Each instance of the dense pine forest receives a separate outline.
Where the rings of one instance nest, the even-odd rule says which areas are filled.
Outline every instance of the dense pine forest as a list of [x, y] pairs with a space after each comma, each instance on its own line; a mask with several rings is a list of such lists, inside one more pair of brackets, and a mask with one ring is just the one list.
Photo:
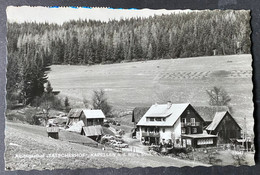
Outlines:
[[250, 53], [250, 17], [248, 11], [217, 11], [205, 11], [156, 16], [147, 18], [134, 18], [117, 21], [113, 20], [105, 22], [90, 20], [81, 20], [66, 22], [61, 25], [44, 23], [7, 23], [8, 31], [7, 37], [8, 43], [7, 94], [7, 100], [11, 103], [19, 101], [28, 104], [32, 103], [35, 97], [40, 97], [44, 90], [43, 84], [48, 80], [45, 72], [51, 64], [84, 64], [88, 65], [97, 64], [107, 64], [132, 61], [192, 57], [199, 56], [224, 55]]

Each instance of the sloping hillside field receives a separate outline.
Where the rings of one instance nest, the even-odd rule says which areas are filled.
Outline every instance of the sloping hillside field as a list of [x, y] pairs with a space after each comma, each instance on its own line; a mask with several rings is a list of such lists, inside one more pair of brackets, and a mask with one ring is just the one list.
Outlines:
[[93, 90], [104, 89], [114, 109], [123, 110], [131, 110], [135, 107], [140, 106], [148, 106], [155, 103], [164, 103], [169, 100], [175, 103], [189, 102], [193, 105], [208, 105], [208, 97], [206, 90], [210, 89], [214, 86], [221, 86], [227, 91], [231, 98], [231, 105], [234, 111], [233, 115], [243, 129], [245, 116], [247, 120], [247, 128], [250, 133], [253, 133], [253, 113], [252, 90], [253, 86], [252, 81], [252, 68], [251, 66], [252, 58], [249, 54], [247, 55], [213, 56], [190, 58], [159, 60], [124, 63], [105, 65], [82, 66], [74, 65], [55, 65], [51, 66], [51, 70], [48, 75], [54, 90], [60, 91], [60, 97], [68, 96], [72, 105], [77, 106], [83, 106], [82, 98], [92, 99]]

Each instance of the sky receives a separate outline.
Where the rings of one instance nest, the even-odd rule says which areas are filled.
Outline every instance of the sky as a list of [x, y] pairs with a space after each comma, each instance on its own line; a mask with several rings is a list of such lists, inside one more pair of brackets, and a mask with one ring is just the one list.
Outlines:
[[100, 8], [78, 8], [66, 7], [68, 8], [62, 7], [57, 8], [43, 7], [33, 7], [25, 6], [19, 7], [9, 6], [6, 11], [7, 13], [7, 20], [10, 22], [16, 22], [20, 23], [25, 22], [45, 22], [61, 24], [70, 20], [85, 19], [100, 20], [106, 22], [110, 20], [110, 19], [114, 19], [118, 20], [123, 19], [134, 17], [147, 17], [156, 15], [167, 14], [185, 12], [191, 11], [189, 10], [168, 10], [162, 9], [158, 10], [142, 9], [139, 10], [135, 9], [122, 9]]

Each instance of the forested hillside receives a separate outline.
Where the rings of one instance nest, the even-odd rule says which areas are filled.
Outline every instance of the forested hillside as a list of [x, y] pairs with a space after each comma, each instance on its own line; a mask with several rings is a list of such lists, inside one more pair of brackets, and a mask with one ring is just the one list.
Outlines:
[[45, 72], [50, 64], [89, 64], [112, 63], [124, 61], [149, 60], [157, 59], [176, 58], [212, 55], [214, 54], [221, 55], [225, 55], [241, 53], [250, 53], [250, 17], [248, 11], [217, 11], [208, 11], [185, 13], [157, 16], [146, 18], [135, 18], [117, 21], [113, 20], [108, 22], [104, 22], [89, 20], [82, 20], [66, 22], [62, 25], [53, 24], [25, 23], [20, 24], [16, 23], [8, 23], [8, 32], [7, 36], [8, 42], [7, 97], [11, 101], [16, 100], [25, 101], [24, 103], [30, 103], [36, 96], [40, 96], [43, 91], [43, 84], [47, 79]]

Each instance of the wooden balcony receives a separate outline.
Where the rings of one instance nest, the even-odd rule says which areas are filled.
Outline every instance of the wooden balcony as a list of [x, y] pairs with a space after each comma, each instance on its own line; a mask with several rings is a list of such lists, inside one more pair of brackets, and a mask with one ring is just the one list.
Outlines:
[[142, 132], [142, 136], [145, 137], [160, 137], [160, 133], [158, 132]]
[[181, 123], [181, 127], [194, 126], [200, 126], [200, 122], [190, 123], [192, 122], [188, 122], [184, 123]]

